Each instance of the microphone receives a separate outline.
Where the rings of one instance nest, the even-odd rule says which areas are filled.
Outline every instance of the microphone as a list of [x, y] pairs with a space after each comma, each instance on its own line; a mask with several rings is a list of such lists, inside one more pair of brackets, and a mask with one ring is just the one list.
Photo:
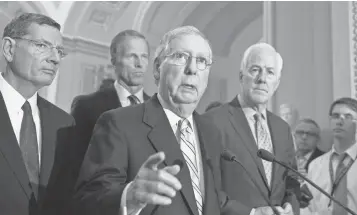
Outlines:
[[276, 215], [280, 215], [280, 212], [275, 208], [267, 197], [267, 195], [266, 197], [260, 188], [259, 190], [259, 187], [257, 183], [254, 179], [250, 174], [248, 171], [241, 162], [236, 159], [236, 155], [232, 153], [232, 152], [228, 150], [224, 150], [221, 154], [221, 156], [224, 160], [232, 162], [235, 162], [239, 164], [247, 174], [253, 183], [256, 189], [258, 190], [260, 194], [264, 199]]
[[[182, 160], [178, 159], [177, 159], [173, 161], [172, 166], [174, 165], [178, 165], [180, 168], [180, 172], [184, 166], [184, 162]], [[156, 212], [160, 205], [155, 205], [155, 206], [150, 214], [151, 215], [152, 215]]]
[[325, 191], [317, 185], [302, 174], [296, 170], [291, 167], [287, 164], [276, 159], [274, 155], [271, 153], [263, 149], [259, 149], [257, 153], [258, 157], [262, 158], [264, 160], [277, 163], [289, 170], [293, 171], [295, 173], [306, 181], [311, 185], [322, 193], [327, 197], [336, 203], [343, 208], [348, 212], [353, 215], [357, 215], [357, 214], [347, 207], [341, 203], [332, 196]]

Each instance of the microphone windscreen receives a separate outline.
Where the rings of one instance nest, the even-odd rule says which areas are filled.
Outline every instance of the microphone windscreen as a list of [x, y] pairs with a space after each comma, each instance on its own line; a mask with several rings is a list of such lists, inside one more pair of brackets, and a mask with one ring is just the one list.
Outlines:
[[268, 161], [273, 162], [275, 159], [274, 155], [266, 150], [262, 149], [259, 149], [257, 153], [257, 156], [263, 159], [264, 160]]
[[172, 165], [178, 165], [180, 168], [181, 171], [184, 166], [184, 162], [182, 160], [178, 159], [174, 160], [174, 161]]
[[236, 157], [233, 153], [228, 150], [224, 150], [221, 154], [221, 157], [226, 160], [229, 161], [233, 161], [235, 158]]

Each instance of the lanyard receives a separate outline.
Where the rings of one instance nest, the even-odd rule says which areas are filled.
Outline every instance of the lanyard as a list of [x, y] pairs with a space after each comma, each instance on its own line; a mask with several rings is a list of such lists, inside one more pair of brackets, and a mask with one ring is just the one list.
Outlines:
[[[330, 194], [332, 197], [338, 185], [341, 180], [346, 174], [351, 167], [354, 162], [357, 158], [353, 160], [354, 159], [351, 159], [346, 168], [345, 166], [344, 169], [339, 173], [341, 174], [337, 175], [336, 176], [334, 181], [334, 176], [332, 164], [333, 153], [330, 158], [329, 166], [329, 170], [330, 174], [331, 182], [333, 182], [331, 192]], [[337, 174], [337, 170], [340, 165], [343, 165], [343, 161], [348, 157], [347, 153], [343, 158], [337, 165], [336, 170], [336, 174]], [[331, 198], [328, 205], [330, 206], [331, 204]]]

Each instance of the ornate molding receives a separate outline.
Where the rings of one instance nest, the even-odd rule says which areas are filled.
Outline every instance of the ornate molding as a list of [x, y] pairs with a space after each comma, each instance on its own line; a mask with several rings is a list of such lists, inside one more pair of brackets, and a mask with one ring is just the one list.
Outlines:
[[350, 47], [351, 51], [351, 67], [352, 65], [351, 72], [351, 97], [356, 98], [357, 98], [357, 1], [352, 1], [354, 2], [350, 2], [350, 9], [351, 32], [351, 43]]
[[77, 52], [93, 56], [96, 56], [102, 58], [109, 59], [110, 52], [109, 51], [110, 44], [103, 43], [101, 42], [88, 39], [81, 37], [73, 37], [71, 36], [65, 35], [63, 36], [64, 46], [65, 48], [68, 53], [77, 53]]

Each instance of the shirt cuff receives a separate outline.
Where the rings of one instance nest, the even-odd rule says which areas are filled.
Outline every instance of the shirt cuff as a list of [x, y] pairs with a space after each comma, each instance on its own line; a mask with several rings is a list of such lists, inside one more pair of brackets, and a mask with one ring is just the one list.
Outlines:
[[120, 210], [120, 215], [139, 215], [139, 214], [141, 211], [146, 205], [147, 204], [143, 204], [138, 208], [127, 208], [127, 191], [129, 187], [132, 183], [133, 182], [131, 182], [127, 184], [124, 189], [121, 197]]
[[252, 209], [249, 215], [254, 215], [255, 214], [255, 210], [257, 209], [253, 208]]

